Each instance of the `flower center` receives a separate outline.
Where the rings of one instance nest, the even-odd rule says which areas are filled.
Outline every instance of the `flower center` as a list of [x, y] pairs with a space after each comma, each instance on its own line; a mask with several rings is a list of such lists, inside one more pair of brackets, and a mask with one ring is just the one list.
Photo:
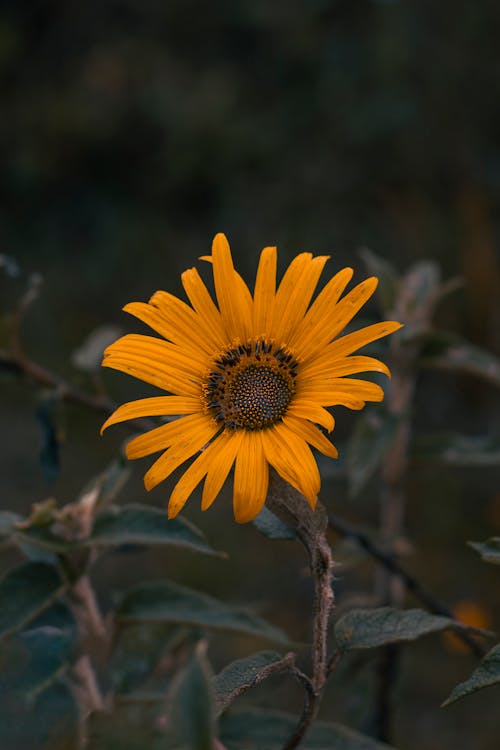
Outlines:
[[244, 428], [248, 430], [255, 430], [267, 428], [281, 420], [286, 413], [294, 394], [297, 363], [291, 354], [282, 348], [274, 348], [273, 344], [259, 339], [246, 344], [229, 349], [214, 361], [204, 389], [207, 407], [217, 421], [233, 429]]

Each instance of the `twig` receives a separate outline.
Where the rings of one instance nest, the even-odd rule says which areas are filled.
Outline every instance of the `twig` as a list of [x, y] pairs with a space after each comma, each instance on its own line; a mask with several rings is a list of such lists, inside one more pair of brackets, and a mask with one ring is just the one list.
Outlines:
[[309, 727], [312, 723], [317, 713], [320, 697], [314, 688], [313, 684], [309, 677], [302, 672], [298, 668], [294, 667], [291, 671], [292, 673], [304, 687], [304, 704], [302, 714], [296, 727], [293, 733], [284, 746], [282, 750], [293, 750], [299, 746], [299, 744], [305, 735]]

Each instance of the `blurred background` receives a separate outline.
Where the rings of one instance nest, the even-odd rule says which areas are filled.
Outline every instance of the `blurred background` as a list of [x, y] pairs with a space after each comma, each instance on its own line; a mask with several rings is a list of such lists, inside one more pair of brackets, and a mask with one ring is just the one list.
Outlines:
[[[492, 0], [473, 3], [383, 0], [333, 1], [195, 0], [129, 0], [81, 3], [70, 0], [2, 0], [0, 7], [0, 253], [14, 258], [22, 275], [0, 277], [1, 313], [9, 311], [26, 275], [37, 272], [44, 278], [40, 297], [22, 326], [25, 348], [34, 359], [84, 388], [90, 385], [70, 358], [94, 329], [107, 323], [128, 331], [141, 329], [119, 309], [128, 301], [146, 299], [159, 287], [181, 295], [180, 272], [206, 254], [216, 231], [227, 233], [238, 268], [251, 280], [262, 246], [277, 244], [281, 269], [300, 250], [331, 254], [330, 270], [352, 264], [358, 281], [368, 275], [358, 251], [367, 246], [402, 271], [423, 258], [437, 262], [445, 278], [460, 276], [465, 284], [439, 307], [439, 327], [456, 331], [476, 344], [500, 354], [500, 270], [498, 253], [500, 188], [499, 5]], [[298, 640], [309, 637], [302, 613], [311, 593], [301, 551], [285, 542], [270, 543], [253, 528], [233, 524], [228, 492], [208, 515], [200, 515], [196, 496], [186, 511], [217, 547], [231, 552], [231, 562], [204, 560], [202, 571], [189, 553], [124, 554], [99, 566], [98, 577], [103, 606], [121, 588], [145, 577], [166, 575], [234, 602], [249, 602]], [[423, 470], [410, 474], [407, 525], [412, 551], [407, 563], [448, 606], [476, 606], [490, 626], [500, 628], [498, 577], [464, 543], [500, 533], [500, 493], [498, 468]], [[66, 502], [119, 451], [124, 432], [97, 437], [101, 416], [70, 405], [57, 420], [61, 444], [55, 467], [39, 461], [44, 442], [39, 393], [14, 380], [2, 382], [2, 509], [22, 510], [51, 495]], [[497, 748], [499, 725], [493, 708], [498, 692], [473, 697], [446, 711], [438, 708], [454, 684], [468, 675], [476, 661], [434, 637], [407, 648], [397, 684], [394, 745], [404, 748]], [[430, 432], [452, 426], [467, 434], [487, 434], [499, 420], [498, 390], [470, 378], [428, 373], [421, 378], [415, 408], [416, 428]], [[369, 731], [369, 695], [374, 678], [369, 658], [335, 676], [321, 715]], [[338, 513], [368, 526], [377, 522], [376, 490], [367, 490], [349, 502], [341, 480], [331, 471], [324, 481], [323, 500]], [[147, 394], [145, 387], [110, 371], [104, 375], [111, 397], [118, 402]], [[165, 484], [146, 497], [140, 478], [147, 462], [141, 462], [123, 498], [164, 505], [170, 488]], [[370, 568], [339, 573], [338, 598], [370, 584]], [[219, 667], [245, 650], [244, 644], [214, 640], [211, 657]], [[300, 707], [300, 695], [290, 695], [261, 690], [260, 702]], [[357, 419], [339, 410], [339, 446]]]

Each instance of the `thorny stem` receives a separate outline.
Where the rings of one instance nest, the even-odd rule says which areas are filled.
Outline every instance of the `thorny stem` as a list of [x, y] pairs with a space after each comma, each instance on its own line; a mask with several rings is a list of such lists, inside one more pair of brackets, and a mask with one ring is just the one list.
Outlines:
[[329, 672], [327, 658], [328, 621], [334, 604], [334, 596], [332, 588], [333, 570], [333, 561], [329, 544], [326, 539], [327, 519], [325, 510], [320, 506], [313, 512], [303, 496], [280, 478], [276, 472], [272, 472], [267, 503], [269, 509], [296, 531], [298, 537], [307, 550], [314, 589], [311, 659], [312, 663], [312, 676], [308, 678], [297, 670], [295, 674], [302, 682], [306, 690], [306, 696], [302, 715], [292, 736], [284, 746], [284, 750], [292, 750], [297, 747], [317, 714], [324, 686]]

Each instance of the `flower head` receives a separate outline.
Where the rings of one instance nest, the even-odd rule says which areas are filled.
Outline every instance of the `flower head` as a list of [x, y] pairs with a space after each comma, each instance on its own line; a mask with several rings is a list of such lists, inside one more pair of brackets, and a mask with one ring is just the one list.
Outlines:
[[341, 297], [354, 272], [349, 267], [338, 272], [310, 303], [327, 257], [303, 253], [294, 258], [276, 289], [277, 248], [267, 247], [261, 252], [253, 296], [234, 266], [226, 237], [219, 233], [214, 239], [211, 256], [202, 258], [212, 263], [217, 307], [195, 267], [182, 273], [182, 282], [191, 305], [162, 290], [155, 293], [148, 303], [132, 302], [123, 308], [149, 326], [163, 338], [134, 334], [123, 336], [106, 349], [102, 365], [126, 372], [171, 394], [137, 400], [120, 406], [104, 424], [102, 430], [121, 421], [148, 416], [180, 416], [130, 440], [125, 450], [131, 460], [162, 451], [144, 477], [146, 489], [152, 489], [185, 462], [193, 458], [171, 493], [167, 515], [174, 518], [203, 479], [202, 510], [209, 508], [235, 465], [233, 503], [237, 522], [251, 521], [260, 511], [267, 497], [269, 464], [314, 507], [320, 487], [320, 474], [310, 446], [335, 459], [339, 453], [317, 424], [331, 432], [335, 420], [327, 408], [340, 405], [359, 410], [369, 401], [382, 401], [383, 389], [373, 382], [347, 376], [372, 370], [390, 375], [386, 364], [369, 356], [352, 355], [357, 349], [398, 329], [401, 324], [388, 321], [372, 325], [338, 338], [342, 331], [377, 288], [377, 278], [369, 278]]

